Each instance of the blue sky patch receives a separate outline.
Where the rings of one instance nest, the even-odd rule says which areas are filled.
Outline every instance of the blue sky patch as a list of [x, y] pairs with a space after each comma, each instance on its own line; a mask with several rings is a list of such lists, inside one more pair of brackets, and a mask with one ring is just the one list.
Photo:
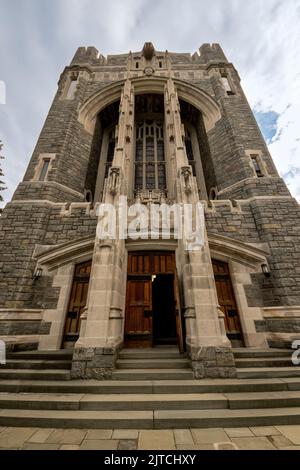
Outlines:
[[255, 111], [254, 109], [254, 112], [256, 119], [265, 139], [269, 145], [276, 134], [278, 126], [278, 120], [280, 116], [280, 114], [279, 114], [274, 111], [266, 111], [268, 112], [260, 111]]

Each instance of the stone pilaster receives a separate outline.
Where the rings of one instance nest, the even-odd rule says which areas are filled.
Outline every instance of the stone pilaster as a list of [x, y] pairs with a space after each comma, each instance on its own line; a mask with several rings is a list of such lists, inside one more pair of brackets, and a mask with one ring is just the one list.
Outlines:
[[[225, 330], [220, 322], [219, 306], [204, 219], [203, 213], [202, 241], [202, 245], [194, 250], [187, 249], [189, 241], [185, 239], [179, 240], [177, 256], [181, 263], [181, 281], [184, 287], [185, 297], [184, 313], [186, 325], [186, 340], [187, 350], [191, 360], [196, 379], [207, 377], [230, 377], [235, 376], [235, 367], [231, 344], [226, 335]], [[196, 182], [193, 176], [192, 169], [188, 161], [182, 135], [183, 135], [180, 113], [179, 101], [173, 80], [169, 78], [166, 88], [165, 93], [167, 139], [171, 144], [176, 172], [176, 178], [175, 195], [177, 202], [183, 205], [189, 204], [193, 205], [193, 222], [195, 222], [197, 205], [201, 213], [201, 209]]]
[[[73, 358], [72, 373], [72, 378], [89, 378], [104, 379], [110, 377], [115, 366], [118, 352], [122, 345], [123, 339], [123, 314], [125, 307], [126, 283], [126, 259], [125, 242], [119, 235], [119, 224], [117, 223], [116, 239], [99, 239], [100, 233], [96, 235], [87, 305], [87, 309], [83, 316], [79, 340], [76, 344]], [[104, 203], [112, 205], [116, 210], [121, 201], [121, 196], [127, 195], [126, 172], [128, 168], [127, 156], [131, 155], [133, 139], [134, 105], [134, 97], [131, 82], [127, 79], [122, 93], [118, 129], [118, 140], [113, 161], [105, 186]]]

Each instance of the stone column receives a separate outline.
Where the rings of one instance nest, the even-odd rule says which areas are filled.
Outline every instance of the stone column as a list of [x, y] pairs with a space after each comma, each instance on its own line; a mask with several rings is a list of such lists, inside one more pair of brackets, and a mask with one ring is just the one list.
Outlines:
[[122, 196], [127, 196], [126, 172], [126, 156], [130, 156], [132, 152], [134, 115], [134, 97], [132, 83], [128, 79], [125, 83], [121, 98], [118, 128], [118, 139], [112, 166], [107, 179], [104, 191], [104, 202], [114, 207], [116, 211], [116, 237], [101, 239], [98, 230], [96, 235], [86, 311], [83, 316], [81, 326], [80, 337], [75, 346], [72, 367], [72, 378], [96, 378], [101, 379], [110, 377], [114, 368], [118, 353], [123, 341], [123, 328], [125, 304], [127, 263], [124, 237], [119, 236], [120, 225], [119, 227], [118, 208], [122, 201]]
[[[236, 375], [234, 360], [231, 345], [220, 322], [219, 307], [208, 241], [203, 213], [202, 245], [193, 250], [187, 249], [187, 239], [179, 240], [177, 255], [179, 261], [184, 295], [184, 314], [186, 325], [186, 338], [187, 350], [192, 362], [195, 378], [214, 377], [232, 377]], [[196, 206], [200, 204], [197, 185], [187, 158], [185, 147], [183, 141], [183, 132], [180, 114], [180, 107], [177, 92], [171, 77], [167, 83], [165, 91], [165, 111], [167, 119], [166, 127], [168, 141], [172, 143], [171, 147], [174, 154], [174, 163], [176, 171], [176, 178], [175, 193], [176, 201], [183, 206], [190, 203], [193, 207], [193, 215], [195, 223]]]

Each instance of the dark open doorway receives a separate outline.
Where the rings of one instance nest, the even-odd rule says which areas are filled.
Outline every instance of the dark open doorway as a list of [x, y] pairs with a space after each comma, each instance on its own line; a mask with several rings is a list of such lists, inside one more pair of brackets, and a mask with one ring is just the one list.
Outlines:
[[177, 334], [176, 315], [174, 287], [174, 274], [158, 274], [154, 279], [152, 285], [152, 298], [153, 320], [153, 345], [168, 345], [177, 344], [178, 340]]

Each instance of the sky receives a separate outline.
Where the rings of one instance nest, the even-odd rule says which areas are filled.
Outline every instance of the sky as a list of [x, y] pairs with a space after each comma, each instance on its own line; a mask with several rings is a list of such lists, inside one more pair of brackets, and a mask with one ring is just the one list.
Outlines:
[[0, 140], [5, 144], [2, 153], [6, 156], [2, 163], [7, 189], [3, 194], [6, 203], [10, 200], [17, 185], [22, 179], [57, 88], [59, 76], [79, 46], [95, 46], [103, 55], [141, 50], [145, 41], [151, 41], [158, 50], [193, 53], [204, 43], [220, 42], [229, 60], [234, 63], [242, 79], [242, 85], [264, 135], [280, 175], [284, 178], [293, 196], [300, 200], [300, 0], [109, 0], [0, 0], [0, 103], [3, 99], [4, 83], [6, 90], [6, 104], [0, 104]]

